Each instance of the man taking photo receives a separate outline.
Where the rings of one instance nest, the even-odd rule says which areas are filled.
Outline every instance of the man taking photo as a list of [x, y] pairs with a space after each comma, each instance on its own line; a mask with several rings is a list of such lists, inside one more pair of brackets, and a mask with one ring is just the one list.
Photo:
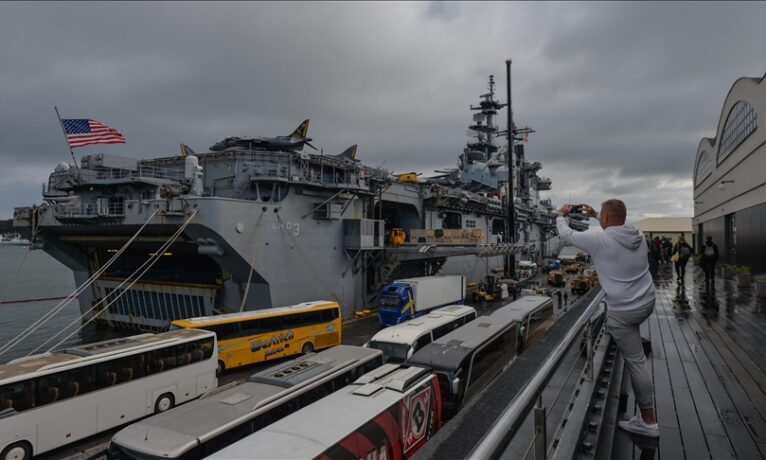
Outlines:
[[640, 413], [629, 420], [619, 422], [620, 428], [635, 434], [651, 437], [660, 437], [655, 414], [652, 380], [649, 365], [645, 358], [639, 327], [651, 314], [655, 305], [655, 291], [647, 260], [647, 247], [643, 233], [633, 226], [625, 225], [626, 207], [621, 200], [612, 199], [604, 202], [598, 215], [590, 205], [582, 205], [580, 212], [586, 216], [598, 219], [603, 232], [577, 232], [571, 229], [564, 218], [574, 211], [572, 205], [564, 205], [560, 210], [556, 222], [560, 239], [585, 251], [592, 257], [601, 285], [605, 292], [605, 299], [608, 307], [606, 325], [622, 354], [629, 372]]

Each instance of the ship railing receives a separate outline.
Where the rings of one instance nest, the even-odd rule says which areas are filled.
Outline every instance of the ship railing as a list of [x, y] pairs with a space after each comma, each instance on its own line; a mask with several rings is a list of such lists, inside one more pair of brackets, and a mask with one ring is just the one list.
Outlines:
[[[600, 313], [604, 305], [604, 292], [601, 288], [599, 293], [595, 296], [565, 336], [548, 356], [531, 378], [501, 414], [490, 429], [474, 448], [469, 457], [479, 459], [498, 459], [506, 451], [515, 435], [529, 415], [534, 412], [532, 419], [534, 436], [528, 450], [533, 450], [535, 459], [546, 458], [549, 448], [547, 443], [545, 415], [546, 410], [542, 403], [542, 394], [563, 361], [575, 347], [579, 346], [585, 329], [585, 340], [586, 360], [584, 372], [586, 381], [594, 382], [594, 338], [597, 334], [593, 330], [593, 317]], [[563, 447], [559, 443], [557, 447]]]
[[276, 163], [272, 162], [266, 163], [250, 163], [246, 166], [251, 179], [272, 178], [290, 178], [290, 167], [289, 161], [285, 163], [281, 162]]
[[281, 156], [247, 163], [245, 165], [245, 171], [251, 181], [263, 181], [284, 180], [313, 184], [329, 187], [356, 189], [363, 188], [361, 182], [362, 177], [357, 171], [346, 168], [339, 168], [335, 165], [328, 163], [318, 168], [316, 163], [311, 167], [298, 167], [291, 164], [288, 157]]
[[98, 205], [90, 204], [75, 205], [67, 204], [56, 205], [55, 214], [57, 218], [72, 218], [95, 217], [123, 217], [125, 214], [125, 204], [121, 201], [107, 203]]
[[152, 178], [179, 181], [184, 177], [184, 172], [178, 169], [153, 166], [151, 165], [140, 164], [134, 169], [124, 169], [99, 167], [91, 169], [78, 169], [51, 173], [51, 179], [70, 177], [74, 176], [75, 179], [83, 181], [129, 179], [144, 178]]

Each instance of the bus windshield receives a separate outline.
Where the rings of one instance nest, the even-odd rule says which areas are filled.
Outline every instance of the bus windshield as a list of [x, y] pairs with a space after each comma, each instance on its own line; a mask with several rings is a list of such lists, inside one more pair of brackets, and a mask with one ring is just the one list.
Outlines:
[[399, 296], [395, 294], [396, 295], [385, 295], [381, 296], [380, 301], [380, 305], [385, 306], [395, 306], [393, 307], [399, 306]]
[[408, 358], [408, 353], [410, 349], [410, 346], [406, 344], [400, 344], [387, 342], [371, 341], [369, 347], [380, 350], [383, 352], [385, 362], [398, 363], [404, 363]]

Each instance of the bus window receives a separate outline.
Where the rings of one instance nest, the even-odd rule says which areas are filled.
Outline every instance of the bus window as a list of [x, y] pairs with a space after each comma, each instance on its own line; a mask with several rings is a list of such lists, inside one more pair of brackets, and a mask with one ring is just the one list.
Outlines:
[[237, 337], [240, 333], [240, 323], [229, 323], [206, 327], [206, 329], [215, 332], [218, 340], [224, 340], [230, 338]]
[[214, 342], [212, 338], [199, 342], [197, 344], [202, 352], [203, 353], [202, 360], [207, 360], [212, 356], [214, 349]]
[[466, 317], [462, 318], [458, 318], [454, 320], [435, 329], [433, 333], [435, 340], [449, 333], [463, 325], [467, 321]]
[[321, 311], [314, 311], [312, 312], [301, 313], [301, 320], [300, 318], [301, 325], [307, 325], [316, 324], [321, 322]]
[[474, 320], [478, 317], [476, 311], [474, 311], [467, 315], [462, 317], [461, 320], [461, 326], [469, 322]]
[[363, 375], [379, 367], [383, 364], [383, 359], [382, 355], [368, 361], [355, 371], [358, 373], [357, 376]]
[[430, 333], [426, 333], [417, 340], [413, 347], [415, 351], [416, 351], [425, 346], [431, 343], [431, 335]]
[[71, 396], [75, 396], [88, 393], [94, 390], [94, 385], [95, 381], [94, 374], [95, 368], [92, 364], [88, 366], [84, 366], [67, 372], [69, 381], [68, 386], [71, 386]]
[[116, 363], [107, 361], [107, 362], [100, 363], [95, 365], [95, 389], [98, 390], [112, 386], [117, 384], [118, 376], [114, 364]]
[[532, 313], [529, 324], [530, 331], [534, 329], [542, 323], [552, 318], [553, 314], [552, 310], [552, 306], [547, 306]]
[[301, 326], [301, 314], [289, 314], [291, 315], [286, 315], [282, 317], [282, 323], [284, 328], [293, 328]]
[[262, 329], [265, 331], [273, 331], [278, 330], [282, 328], [282, 318], [278, 316], [273, 316], [275, 317], [270, 317], [264, 318], [260, 320]]
[[213, 352], [213, 339], [209, 339], [201, 342], [195, 342], [187, 344], [187, 348], [186, 352], [190, 355], [190, 362], [194, 363], [208, 359], [209, 359]]
[[177, 346], [173, 347], [168, 347], [150, 352], [145, 358], [148, 362], [147, 369], [147, 374], [150, 374], [162, 372], [175, 368], [180, 363], [177, 354], [180, 351]]
[[433, 330], [434, 341], [435, 340], [443, 336], [452, 331], [455, 327], [450, 323], [443, 325]]
[[535, 340], [538, 335], [544, 332], [553, 316], [553, 307], [552, 304], [538, 309], [530, 314], [524, 336], [524, 342], [523, 347], [526, 348], [531, 342]]
[[138, 355], [134, 355], [117, 361], [120, 382], [129, 381], [135, 379], [145, 377], [146, 362], [146, 358], [144, 354], [140, 354]]
[[326, 309], [328, 310], [324, 310], [320, 311], [321, 318], [321, 322], [329, 322], [334, 320], [338, 318], [339, 316], [338, 309]]
[[36, 404], [40, 406], [52, 403], [57, 401], [61, 395], [59, 388], [57, 385], [59, 378], [56, 374], [42, 377], [37, 380], [36, 389], [37, 393], [36, 398]]
[[515, 336], [515, 328], [511, 328], [500, 335], [475, 354], [472, 363], [470, 378], [467, 389], [471, 391], [480, 389], [491, 376], [491, 372], [487, 375], [492, 368], [497, 369], [498, 364], [502, 366], [507, 363], [500, 362], [505, 354], [516, 349]]
[[436, 375], [438, 379], [439, 385], [439, 389], [441, 397], [441, 401], [445, 402], [448, 401], [450, 391], [451, 387], [451, 382], [450, 382], [447, 374], [439, 372], [437, 372]]
[[8, 384], [0, 387], [0, 408], [4, 409], [13, 409], [19, 412], [27, 410], [36, 407], [35, 392], [35, 381], [31, 379], [30, 380]]
[[37, 379], [37, 406], [48, 404], [66, 399], [93, 391], [93, 366], [86, 366], [79, 368], [44, 376]]
[[256, 335], [265, 332], [263, 324], [264, 319], [257, 319], [253, 320], [245, 321], [241, 323], [241, 333], [238, 335]]
[[[353, 381], [353, 377], [350, 372], [346, 372], [332, 380], [333, 389], [336, 391], [344, 387]], [[361, 373], [359, 373], [359, 376], [364, 375]]]

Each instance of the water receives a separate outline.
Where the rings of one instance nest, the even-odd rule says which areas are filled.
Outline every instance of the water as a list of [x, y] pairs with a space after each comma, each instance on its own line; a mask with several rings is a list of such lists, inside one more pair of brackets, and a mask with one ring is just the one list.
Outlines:
[[[0, 246], [0, 301], [20, 299], [66, 296], [75, 290], [74, 278], [71, 270], [41, 250], [29, 251], [27, 247], [17, 246]], [[37, 352], [43, 352], [78, 328], [80, 312], [79, 302], [75, 299], [55, 316], [17, 345], [0, 355], [0, 363], [27, 355], [56, 334], [62, 332], [46, 346]], [[40, 318], [63, 300], [10, 304], [0, 304], [0, 346], [4, 345], [10, 340]], [[91, 324], [80, 330], [62, 345], [71, 345], [102, 340], [115, 336], [114, 332], [99, 330]], [[22, 265], [15, 282], [12, 281], [23, 259]], [[67, 329], [64, 327], [73, 322], [75, 323]]]

